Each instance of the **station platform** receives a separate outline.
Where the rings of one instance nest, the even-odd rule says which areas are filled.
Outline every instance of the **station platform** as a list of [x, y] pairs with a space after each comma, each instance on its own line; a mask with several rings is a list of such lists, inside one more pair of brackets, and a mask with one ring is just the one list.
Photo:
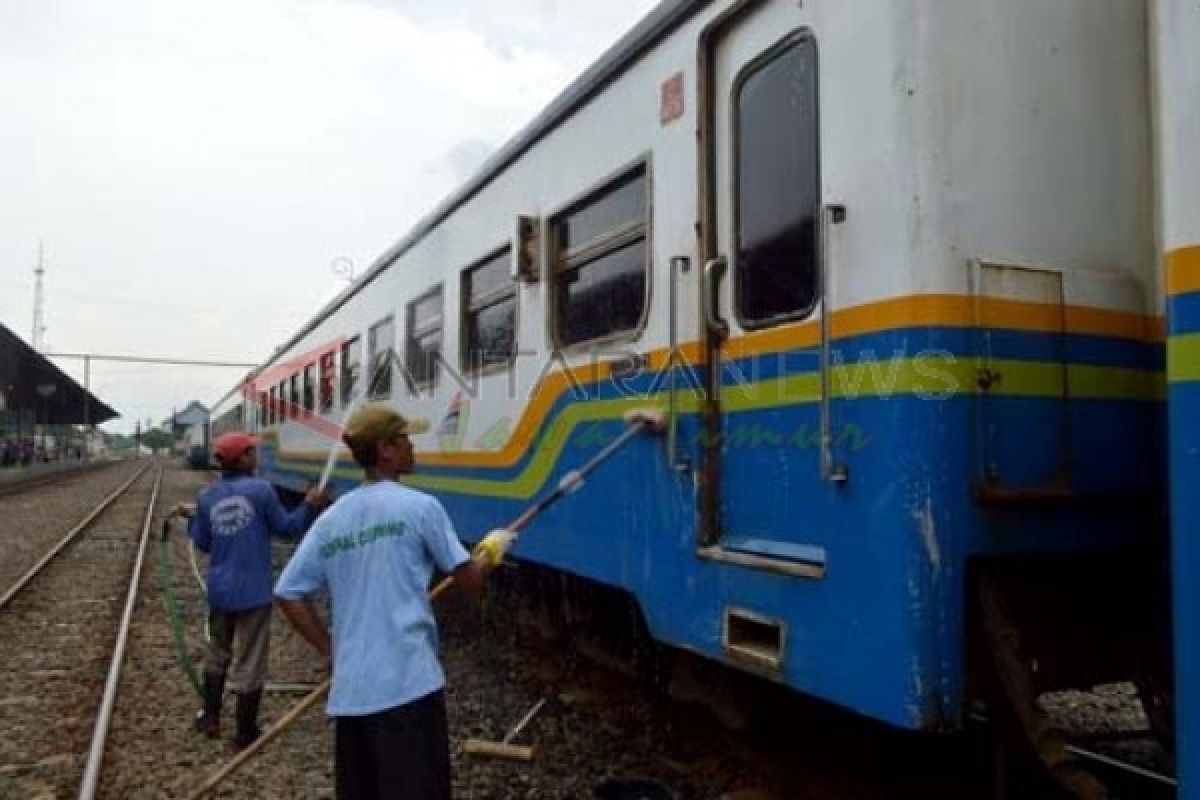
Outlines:
[[37, 483], [59, 476], [87, 472], [117, 463], [120, 459], [106, 458], [75, 460], [37, 464], [26, 467], [10, 467], [0, 469], [0, 493], [26, 484]]

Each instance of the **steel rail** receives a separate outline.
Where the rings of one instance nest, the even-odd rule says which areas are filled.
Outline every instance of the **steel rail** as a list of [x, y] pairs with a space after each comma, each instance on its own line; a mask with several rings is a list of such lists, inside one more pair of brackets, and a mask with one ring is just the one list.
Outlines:
[[0, 599], [0, 609], [4, 609], [20, 592], [31, 581], [58, 555], [68, 546], [129, 489], [149, 468], [148, 464], [140, 469], [126, 482], [119, 487], [90, 512], [87, 516], [62, 538], [57, 544], [20, 578], [8, 590]]
[[1077, 757], [1095, 762], [1128, 773], [1145, 780], [1152, 781], [1164, 786], [1178, 788], [1178, 780], [1170, 776], [1088, 749], [1068, 744], [1065, 749], [1071, 754]]
[[99, 711], [95, 723], [88, 759], [86, 764], [79, 794], [80, 800], [93, 800], [97, 791], [107, 738], [119, 685], [128, 635], [137, 601], [141, 574], [165, 469], [159, 465], [146, 511], [134, 566], [124, 609]]

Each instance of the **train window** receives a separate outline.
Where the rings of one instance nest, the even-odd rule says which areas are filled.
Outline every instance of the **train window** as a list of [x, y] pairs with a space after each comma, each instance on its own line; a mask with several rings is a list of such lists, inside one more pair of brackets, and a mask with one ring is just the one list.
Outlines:
[[356, 336], [347, 341], [342, 347], [341, 366], [341, 402], [343, 407], [349, 406], [353, 400], [360, 375], [362, 354], [362, 345], [360, 337]]
[[278, 399], [276, 387], [270, 387], [268, 394], [268, 401], [266, 414], [268, 425], [274, 425], [277, 420], [277, 407]]
[[299, 374], [293, 374], [290, 379], [289, 411], [289, 415], [292, 419], [299, 417], [301, 405], [300, 380]]
[[319, 407], [320, 413], [325, 414], [332, 410], [335, 402], [335, 370], [336, 354], [331, 351], [321, 355], [319, 363]]
[[268, 409], [268, 396], [266, 392], [258, 392], [257, 399], [257, 411], [258, 425], [259, 429], [266, 428], [269, 424], [269, 420], [267, 415]]
[[637, 329], [645, 313], [647, 276], [648, 188], [646, 169], [643, 164], [551, 220], [551, 234], [553, 238], [554, 324], [556, 344], [567, 346]]
[[394, 319], [390, 316], [371, 327], [368, 334], [368, 344], [370, 369], [368, 381], [368, 392], [370, 397], [376, 399], [389, 397], [391, 393], [392, 373], [392, 356], [395, 345]]
[[808, 36], [789, 39], [765, 59], [751, 64], [735, 86], [735, 131], [736, 309], [745, 327], [758, 327], [809, 315], [817, 302], [819, 213], [820, 205], [816, 41]]
[[408, 304], [405, 366], [416, 387], [425, 388], [435, 385], [438, 377], [441, 357], [443, 316], [443, 288], [439, 286]]
[[511, 275], [511, 250], [507, 248], [464, 272], [462, 289], [463, 307], [462, 366], [466, 371], [476, 371], [493, 365], [510, 363], [515, 356], [517, 307], [516, 285]]
[[289, 406], [287, 398], [287, 381], [282, 381], [278, 387], [278, 403], [276, 417], [277, 422], [282, 424], [287, 419]]
[[304, 412], [311, 412], [315, 410], [316, 374], [316, 364], [307, 364], [303, 370], [303, 394], [302, 401]]

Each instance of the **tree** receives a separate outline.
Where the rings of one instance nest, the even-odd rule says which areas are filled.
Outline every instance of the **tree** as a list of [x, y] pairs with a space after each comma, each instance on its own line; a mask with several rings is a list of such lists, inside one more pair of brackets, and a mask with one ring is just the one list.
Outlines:
[[151, 450], [156, 454], [163, 450], [169, 451], [174, 442], [174, 437], [169, 433], [160, 429], [154, 429], [142, 434], [141, 440], [141, 444]]

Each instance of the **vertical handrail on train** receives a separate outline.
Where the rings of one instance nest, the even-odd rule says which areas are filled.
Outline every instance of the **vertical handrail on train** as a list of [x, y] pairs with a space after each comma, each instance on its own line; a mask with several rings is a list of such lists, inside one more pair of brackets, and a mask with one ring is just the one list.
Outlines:
[[679, 411], [678, 388], [678, 371], [689, 368], [680, 351], [678, 306], [679, 302], [679, 282], [682, 275], [691, 271], [691, 259], [686, 256], [677, 256], [670, 259], [669, 336], [669, 350], [666, 368], [668, 372], [668, 428], [666, 434], [667, 459], [671, 469], [684, 473], [690, 469], [690, 461], [681, 459], [678, 452], [678, 421]]
[[821, 451], [820, 466], [822, 480], [840, 484], [846, 482], [849, 476], [847, 467], [837, 462], [834, 452], [832, 393], [832, 326], [833, 308], [831, 287], [832, 263], [831, 253], [837, 252], [832, 245], [834, 229], [845, 222], [847, 214], [844, 205], [828, 204], [823, 207], [821, 233], [819, 241], [820, 345], [820, 437]]

